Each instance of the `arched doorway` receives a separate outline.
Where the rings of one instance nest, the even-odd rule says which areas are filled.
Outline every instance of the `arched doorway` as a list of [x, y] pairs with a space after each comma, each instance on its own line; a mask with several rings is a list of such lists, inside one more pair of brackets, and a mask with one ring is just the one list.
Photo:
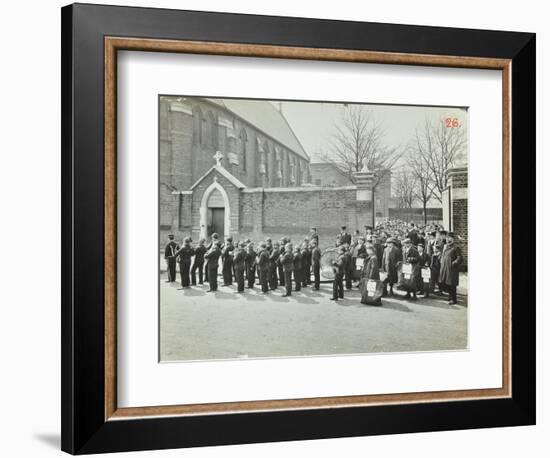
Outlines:
[[200, 213], [200, 232], [202, 238], [208, 238], [213, 232], [217, 233], [224, 238], [230, 234], [230, 209], [228, 195], [224, 188], [215, 180], [205, 191], [201, 202]]

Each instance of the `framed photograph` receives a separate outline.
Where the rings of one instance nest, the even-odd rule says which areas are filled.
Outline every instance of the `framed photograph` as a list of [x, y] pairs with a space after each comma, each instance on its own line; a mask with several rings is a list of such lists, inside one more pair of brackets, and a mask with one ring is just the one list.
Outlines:
[[76, 4], [62, 8], [62, 266], [62, 449], [77, 454], [535, 424], [535, 259], [519, 250], [519, 240], [535, 239], [535, 34], [524, 33]]

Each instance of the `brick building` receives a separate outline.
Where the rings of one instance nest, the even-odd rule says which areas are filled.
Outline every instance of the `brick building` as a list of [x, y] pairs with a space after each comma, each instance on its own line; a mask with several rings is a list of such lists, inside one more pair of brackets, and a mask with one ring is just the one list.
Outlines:
[[214, 232], [240, 239], [248, 238], [259, 240], [269, 236], [277, 239], [285, 235], [297, 237], [305, 236], [312, 224], [318, 228], [323, 246], [331, 245], [342, 224], [346, 224], [350, 229], [361, 228], [372, 221], [372, 194], [366, 193], [364, 188], [373, 180], [366, 179], [367, 185], [351, 184], [332, 186], [311, 184], [312, 172], [309, 158], [282, 113], [271, 102], [254, 100], [210, 99], [190, 97], [161, 96], [160, 101], [160, 233], [162, 245], [168, 232], [175, 232], [179, 240], [186, 235], [191, 235], [195, 241]]
[[444, 191], [443, 215], [444, 227], [453, 232], [458, 236], [456, 242], [462, 248], [462, 253], [465, 258], [464, 266], [467, 266], [468, 252], [468, 168], [465, 166], [451, 168], [447, 171], [448, 181], [448, 188]]

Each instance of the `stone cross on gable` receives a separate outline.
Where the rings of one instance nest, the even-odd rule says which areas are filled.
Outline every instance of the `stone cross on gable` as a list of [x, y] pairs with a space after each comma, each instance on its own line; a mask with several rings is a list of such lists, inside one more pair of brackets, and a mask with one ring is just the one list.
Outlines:
[[216, 165], [218, 166], [222, 166], [221, 161], [222, 160], [224, 156], [220, 151], [216, 151], [215, 155], [213, 157], [216, 161]]

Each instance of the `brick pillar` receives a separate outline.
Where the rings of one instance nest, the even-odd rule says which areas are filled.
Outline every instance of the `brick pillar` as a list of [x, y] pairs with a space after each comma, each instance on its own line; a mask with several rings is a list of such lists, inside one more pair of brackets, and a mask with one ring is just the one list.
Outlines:
[[355, 227], [361, 227], [365, 225], [371, 226], [373, 221], [373, 191], [372, 193], [374, 178], [374, 173], [369, 171], [362, 171], [358, 172], [354, 172], [354, 176], [356, 181], [356, 205], [358, 220]]
[[468, 167], [455, 167], [447, 171], [448, 180], [450, 192], [451, 207], [450, 211], [451, 215], [450, 221], [451, 225], [450, 230], [455, 233], [455, 241], [461, 249], [465, 260], [464, 266], [467, 266], [468, 244]]

